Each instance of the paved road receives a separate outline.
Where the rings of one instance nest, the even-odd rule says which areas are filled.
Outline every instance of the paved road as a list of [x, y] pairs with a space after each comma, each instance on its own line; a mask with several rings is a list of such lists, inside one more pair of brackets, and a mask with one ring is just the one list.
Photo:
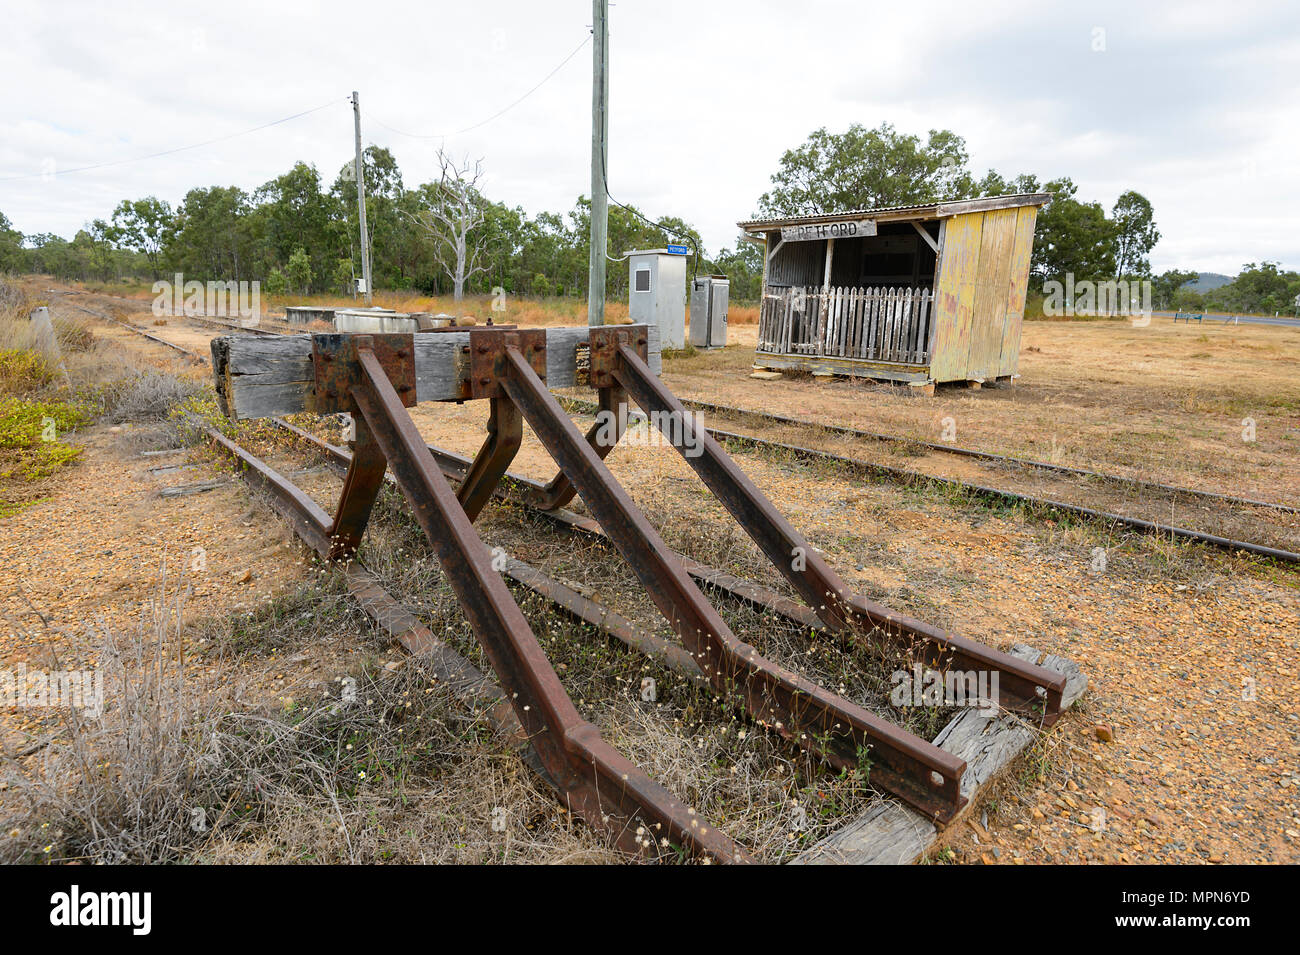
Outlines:
[[[1241, 316], [1236, 319], [1240, 324], [1256, 324], [1277, 325], [1293, 327], [1300, 327], [1300, 319], [1288, 317]], [[1204, 323], [1223, 323], [1235, 317], [1230, 315], [1214, 313], [1206, 313]], [[1174, 313], [1164, 312], [1153, 312], [1154, 317], [1172, 319]]]

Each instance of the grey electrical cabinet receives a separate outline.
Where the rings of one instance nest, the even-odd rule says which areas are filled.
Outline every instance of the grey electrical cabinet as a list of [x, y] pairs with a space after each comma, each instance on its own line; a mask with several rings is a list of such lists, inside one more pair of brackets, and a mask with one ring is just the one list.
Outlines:
[[727, 316], [729, 300], [729, 281], [724, 275], [699, 276], [693, 279], [690, 312], [690, 341], [693, 346], [700, 349], [720, 348], [726, 346], [727, 330]]
[[633, 323], [655, 324], [659, 329], [661, 348], [679, 348], [685, 347], [685, 323], [686, 259], [684, 246], [681, 251], [665, 249], [634, 251], [626, 253], [629, 263], [629, 316]]

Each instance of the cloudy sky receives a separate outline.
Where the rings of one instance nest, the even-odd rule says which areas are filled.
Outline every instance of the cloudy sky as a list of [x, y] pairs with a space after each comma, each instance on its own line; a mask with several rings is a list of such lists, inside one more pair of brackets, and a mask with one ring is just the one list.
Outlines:
[[[1073, 177], [1082, 197], [1110, 206], [1124, 189], [1137, 189], [1153, 202], [1162, 236], [1152, 266], [1235, 273], [1244, 262], [1270, 260], [1300, 269], [1300, 3], [1021, 2], [893, 3], [751, 0], [621, 0], [611, 7], [611, 193], [654, 216], [677, 215], [700, 226], [710, 250], [734, 242], [735, 222], [753, 212], [783, 151], [800, 143], [813, 128], [890, 122], [908, 133], [948, 127], [966, 138], [974, 170]], [[0, 105], [0, 208], [21, 231], [72, 235], [88, 219], [108, 216], [120, 198], [155, 194], [176, 204], [192, 186], [234, 184], [250, 190], [302, 160], [315, 164], [328, 183], [352, 152], [351, 90], [360, 91], [364, 141], [393, 149], [409, 186], [430, 177], [435, 146], [485, 160], [490, 197], [536, 211], [566, 211], [590, 186], [590, 44], [585, 45], [523, 102], [485, 123], [545, 78], [589, 37], [592, 4], [579, 0], [387, 3], [186, 2], [4, 1], [3, 51], [12, 86]], [[221, 138], [220, 142], [142, 161], [137, 157]], [[245, 135], [234, 134], [318, 107], [307, 115]]]

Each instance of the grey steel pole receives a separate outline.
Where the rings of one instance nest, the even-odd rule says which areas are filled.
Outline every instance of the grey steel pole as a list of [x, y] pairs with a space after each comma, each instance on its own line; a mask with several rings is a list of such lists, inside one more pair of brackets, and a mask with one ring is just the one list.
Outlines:
[[355, 156], [354, 165], [358, 202], [363, 280], [365, 284], [364, 302], [368, 306], [372, 305], [372, 282], [368, 232], [367, 228], [364, 177], [359, 102], [357, 90], [352, 92], [352, 101], [354, 109], [355, 145]]
[[593, 0], [593, 76], [592, 99], [592, 149], [588, 319], [589, 326], [604, 325], [608, 208], [606, 181], [608, 125], [608, 0]]

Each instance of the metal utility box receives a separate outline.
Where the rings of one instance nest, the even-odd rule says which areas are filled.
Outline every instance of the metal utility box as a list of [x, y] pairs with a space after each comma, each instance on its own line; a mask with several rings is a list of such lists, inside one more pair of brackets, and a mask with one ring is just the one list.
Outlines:
[[629, 316], [632, 323], [654, 324], [659, 328], [661, 348], [683, 348], [685, 344], [686, 255], [674, 249], [654, 249], [628, 252], [629, 270]]
[[702, 349], [720, 348], [726, 346], [727, 330], [727, 315], [729, 299], [729, 279], [721, 275], [702, 276], [693, 279], [690, 307], [690, 339], [692, 346]]

